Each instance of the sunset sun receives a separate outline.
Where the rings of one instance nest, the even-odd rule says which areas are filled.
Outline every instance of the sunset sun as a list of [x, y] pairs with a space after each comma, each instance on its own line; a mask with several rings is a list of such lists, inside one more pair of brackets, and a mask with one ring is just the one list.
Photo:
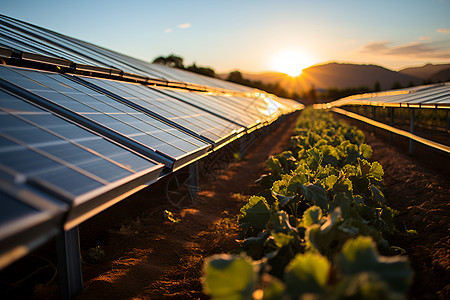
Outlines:
[[284, 73], [293, 77], [299, 76], [302, 72], [303, 69], [308, 67], [312, 65], [313, 63], [312, 59], [305, 53], [298, 50], [285, 50], [278, 53], [273, 60], [272, 64], [272, 68], [276, 71]]

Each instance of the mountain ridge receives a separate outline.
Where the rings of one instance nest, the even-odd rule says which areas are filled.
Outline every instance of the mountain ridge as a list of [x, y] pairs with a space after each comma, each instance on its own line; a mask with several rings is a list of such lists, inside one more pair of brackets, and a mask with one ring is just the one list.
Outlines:
[[[325, 90], [333, 88], [340, 89], [363, 87], [370, 89], [374, 89], [376, 85], [382, 90], [392, 89], [395, 86], [405, 86], [418, 85], [424, 83], [424, 81], [437, 78], [442, 80], [448, 74], [446, 70], [450, 68], [450, 64], [427, 64], [422, 66], [406, 68], [398, 71], [396, 71], [374, 64], [364, 64], [333, 62], [314, 65], [303, 70], [301, 75], [293, 78], [283, 73], [270, 71], [258, 73], [251, 73], [241, 72], [243, 78], [253, 81], [260, 81], [266, 84], [274, 84], [278, 83], [291, 94], [295, 93], [299, 95], [309, 90], [313, 87], [317, 90]], [[229, 74], [219, 74], [219, 78], [226, 79]], [[439, 77], [433, 76], [440, 72], [442, 73]]]

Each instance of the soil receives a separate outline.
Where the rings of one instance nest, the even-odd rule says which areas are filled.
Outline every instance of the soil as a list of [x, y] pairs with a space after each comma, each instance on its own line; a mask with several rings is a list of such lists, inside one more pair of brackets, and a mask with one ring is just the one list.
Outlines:
[[[201, 179], [198, 197], [193, 207], [182, 209], [173, 208], [164, 198], [164, 181], [136, 194], [81, 225], [80, 232], [83, 261], [84, 288], [76, 299], [209, 299], [202, 292], [201, 282], [203, 259], [217, 253], [230, 253], [237, 248], [238, 226], [236, 215], [251, 195], [258, 193], [260, 189], [255, 182], [265, 171], [265, 159], [280, 152], [288, 145], [297, 115], [292, 115], [271, 133], [260, 138], [243, 159], [233, 162], [213, 180], [207, 177]], [[384, 141], [383, 134], [364, 127], [367, 142], [374, 150], [373, 160], [379, 161], [384, 168], [385, 187], [384, 192], [389, 206], [399, 211], [396, 222], [399, 233], [388, 238], [391, 244], [403, 248], [410, 259], [415, 274], [408, 299], [450, 299], [450, 195], [449, 162], [438, 170], [426, 167], [431, 165], [417, 158], [424, 157], [429, 161], [442, 159], [430, 150], [424, 155], [409, 156]], [[57, 284], [39, 284], [34, 286], [33, 297], [37, 299], [58, 298]], [[416, 233], [405, 234], [405, 230], [415, 230]]]
[[[417, 234], [398, 234], [388, 237], [391, 244], [403, 248], [408, 256], [415, 274], [408, 297], [410, 299], [450, 299], [450, 156], [421, 145], [417, 143], [414, 144], [414, 154], [405, 154], [410, 144], [407, 139], [394, 136], [394, 146], [389, 145], [389, 136], [386, 132], [354, 121], [349, 122], [363, 130], [366, 136], [366, 143], [372, 147], [373, 153], [371, 160], [378, 161], [384, 168], [384, 193], [388, 205], [399, 212], [395, 220], [396, 227], [402, 232], [409, 230], [415, 230]], [[448, 135], [444, 143], [450, 146], [450, 140]]]

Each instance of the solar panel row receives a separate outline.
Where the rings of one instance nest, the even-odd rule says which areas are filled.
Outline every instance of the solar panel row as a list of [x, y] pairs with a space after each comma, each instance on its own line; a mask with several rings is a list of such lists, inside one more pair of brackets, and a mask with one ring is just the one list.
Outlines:
[[[280, 116], [302, 108], [298, 103], [288, 99], [276, 100], [263, 94], [255, 94], [253, 89], [184, 71], [145, 62], [5, 16], [0, 15], [0, 57], [37, 62], [43, 65], [54, 65], [102, 74], [113, 75], [109, 79], [76, 74], [69, 74], [14, 66], [0, 65], [0, 269], [26, 253], [31, 248], [53, 236], [62, 228], [68, 230], [120, 200], [128, 194], [149, 185], [165, 174], [187, 165], [240, 136], [269, 124]], [[190, 89], [146, 85], [120, 79], [125, 78], [172, 82], [172, 86], [186, 87]], [[36, 69], [42, 65], [33, 65]]]
[[122, 72], [124, 72], [122, 76], [129, 78], [142, 77], [141, 79], [149, 78], [167, 81], [182, 82], [186, 84], [204, 86], [220, 89], [238, 92], [252, 92], [253, 89], [235, 84], [177, 69], [167, 67], [162, 65], [145, 62], [86, 42], [62, 35], [52, 31], [5, 16], [0, 15], [0, 47], [20, 52], [22, 59], [47, 63], [51, 63], [69, 68], [73, 63], [76, 70], [97, 71], [109, 74], [112, 73], [118, 75]]
[[409, 88], [405, 89], [373, 93], [363, 94], [346, 97], [326, 104], [327, 107], [336, 107], [348, 105], [369, 105], [374, 106], [397, 107], [428, 108], [437, 108], [450, 109], [450, 83], [443, 83]]

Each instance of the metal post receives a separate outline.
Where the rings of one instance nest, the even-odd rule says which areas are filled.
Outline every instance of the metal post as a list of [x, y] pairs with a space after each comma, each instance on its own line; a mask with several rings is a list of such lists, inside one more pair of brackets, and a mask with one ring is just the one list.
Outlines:
[[[411, 108], [410, 129], [410, 133], [414, 134], [414, 130], [415, 114], [415, 109], [413, 108]], [[409, 144], [409, 153], [412, 154], [413, 154], [413, 141], [414, 140], [410, 139]]]
[[449, 110], [447, 110], [447, 125], [446, 128], [448, 132], [450, 129], [450, 117]]
[[246, 150], [247, 136], [245, 135], [243, 136], [239, 139], [240, 143], [240, 155], [242, 159], [245, 155]]
[[198, 172], [198, 163], [196, 162], [194, 162], [189, 165], [189, 191], [191, 195], [191, 198], [194, 199], [199, 191], [199, 184], [198, 177], [199, 179]]
[[[393, 126], [394, 126], [394, 108], [390, 108], [390, 125]], [[391, 131], [389, 134], [389, 142], [392, 146], [393, 140], [393, 134]]]
[[81, 261], [79, 238], [79, 230], [77, 226], [67, 231], [62, 230], [56, 239], [57, 247], [58, 269], [60, 288], [60, 299], [74, 299], [77, 294], [83, 289], [83, 283]]

